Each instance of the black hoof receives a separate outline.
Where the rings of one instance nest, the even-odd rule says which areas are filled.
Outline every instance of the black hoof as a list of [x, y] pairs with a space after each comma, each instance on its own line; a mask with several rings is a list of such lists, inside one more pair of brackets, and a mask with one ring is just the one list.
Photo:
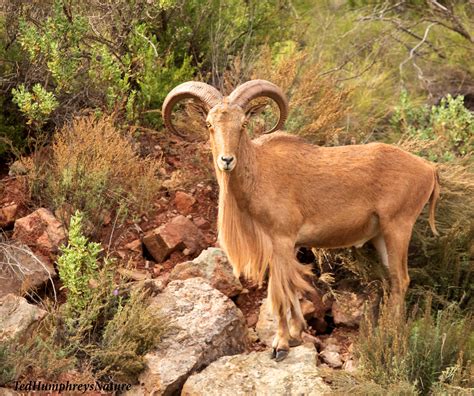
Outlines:
[[279, 349], [281, 350], [277, 350], [276, 353], [275, 361], [278, 362], [282, 361], [283, 360], [288, 356], [289, 350], [287, 350]]
[[271, 355], [271, 359], [275, 359], [277, 355], [277, 351], [276, 348], [272, 348]]

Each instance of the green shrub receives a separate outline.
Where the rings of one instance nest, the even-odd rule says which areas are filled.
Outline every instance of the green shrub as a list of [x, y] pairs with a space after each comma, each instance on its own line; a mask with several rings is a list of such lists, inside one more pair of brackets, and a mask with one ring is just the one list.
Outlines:
[[424, 156], [433, 161], [444, 162], [452, 160], [456, 157], [460, 157], [474, 153], [474, 114], [464, 107], [464, 98], [461, 94], [455, 98], [448, 94], [445, 98], [441, 99], [439, 105], [430, 107], [426, 106], [414, 106], [408, 95], [407, 91], [402, 91], [399, 105], [396, 109], [391, 119], [391, 124], [399, 133], [407, 135], [414, 138], [427, 141], [436, 141], [436, 146], [430, 146], [428, 151], [424, 152], [422, 151], [417, 154]]
[[31, 125], [33, 124], [39, 129], [46, 121], [50, 115], [58, 106], [58, 102], [53, 93], [47, 91], [39, 84], [35, 84], [32, 89], [32, 92], [28, 91], [22, 83], [18, 88], [12, 90], [13, 98], [13, 102], [17, 104], [23, 114], [24, 113], [27, 118], [27, 124]]
[[[28, 123], [40, 128], [53, 109], [59, 107], [54, 119], [56, 126], [61, 126], [65, 119], [85, 107], [119, 113], [126, 116], [127, 121], [135, 121], [143, 109], [159, 108], [164, 97], [177, 83], [191, 79], [195, 72], [195, 67], [190, 64], [191, 56], [181, 53], [177, 54], [165, 43], [157, 38], [156, 13], [164, 13], [175, 1], [153, 3], [143, 0], [132, 2], [123, 1], [105, 6], [94, 1], [87, 2], [55, 0], [40, 8], [25, 4], [21, 11], [11, 7], [7, 20], [9, 29], [17, 33], [18, 45], [28, 59], [21, 64], [19, 72], [28, 75], [13, 89], [14, 101], [25, 115]], [[101, 23], [96, 23], [96, 15], [100, 16]], [[126, 20], [122, 16], [128, 11]]]
[[77, 212], [71, 219], [68, 246], [63, 248], [58, 264], [60, 278], [67, 290], [67, 301], [61, 308], [61, 317], [66, 325], [65, 333], [66, 341], [62, 347], [71, 348], [71, 353], [78, 357], [85, 357], [89, 361], [97, 378], [108, 376], [117, 380], [135, 381], [137, 376], [144, 368], [143, 356], [155, 345], [159, 342], [164, 326], [163, 321], [157, 313], [152, 314], [147, 304], [148, 292], [138, 287], [128, 295], [122, 296], [119, 290], [123, 288], [123, 283], [115, 284], [112, 262], [106, 258], [99, 261], [100, 245], [87, 240], [81, 231], [82, 215]]
[[14, 342], [0, 348], [0, 363], [9, 362], [2, 366], [1, 379], [7, 381], [33, 376], [54, 380], [62, 373], [73, 368], [90, 370], [89, 376], [98, 379], [135, 382], [138, 375], [145, 367], [143, 357], [147, 352], [159, 342], [166, 325], [158, 312], [152, 312], [148, 304], [149, 292], [137, 286], [130, 293], [114, 270], [115, 266], [110, 259], [99, 257], [100, 245], [88, 241], [81, 231], [83, 219], [81, 213], [75, 213], [71, 219], [68, 245], [62, 249], [62, 254], [58, 261], [59, 276], [66, 289], [66, 302], [59, 307], [48, 306], [49, 313], [32, 336], [24, 343], [20, 345]]
[[70, 219], [68, 245], [61, 247], [61, 255], [58, 259], [57, 263], [59, 275], [63, 284], [63, 288], [67, 289], [67, 300], [65, 305], [69, 321], [68, 326], [71, 330], [76, 327], [75, 319], [89, 306], [94, 295], [94, 291], [91, 287], [91, 283], [97, 284], [97, 279], [99, 254], [102, 250], [100, 244], [93, 242], [88, 242], [86, 237], [82, 233], [81, 225], [83, 221], [81, 213], [77, 211]]
[[150, 27], [144, 24], [135, 27], [132, 35], [130, 36], [129, 45], [131, 53], [135, 54], [134, 59], [134, 65], [140, 69], [141, 73], [135, 77], [139, 89], [134, 94], [129, 97], [127, 116], [131, 119], [137, 118], [133, 112], [144, 111], [144, 119], [146, 123], [155, 126], [160, 126], [162, 122], [160, 113], [145, 111], [148, 109], [160, 109], [163, 102], [168, 92], [181, 82], [192, 80], [195, 72], [195, 67], [191, 65], [192, 58], [184, 54], [180, 65], [175, 60], [175, 55], [172, 53], [164, 57], [158, 57], [157, 49], [159, 46], [157, 36], [150, 34]]
[[12, 361], [11, 360], [11, 352], [7, 344], [3, 342], [0, 346], [0, 386], [6, 384], [15, 379], [15, 369]]

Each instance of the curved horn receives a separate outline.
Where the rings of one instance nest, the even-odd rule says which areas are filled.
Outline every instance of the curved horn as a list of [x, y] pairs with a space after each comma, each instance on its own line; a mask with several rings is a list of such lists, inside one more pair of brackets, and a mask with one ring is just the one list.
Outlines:
[[285, 94], [283, 92], [279, 87], [269, 81], [257, 79], [249, 81], [237, 87], [229, 96], [229, 101], [244, 108], [248, 105], [249, 102], [258, 97], [267, 97], [275, 101], [279, 107], [280, 115], [279, 119], [275, 126], [269, 131], [264, 133], [269, 133], [281, 128], [284, 124], [288, 115], [288, 101]]
[[164, 101], [162, 108], [162, 115], [166, 128], [179, 136], [184, 137], [184, 135], [177, 131], [175, 127], [172, 125], [171, 118], [171, 114], [174, 106], [180, 101], [187, 98], [193, 98], [198, 99], [208, 107], [208, 110], [220, 102], [223, 98], [221, 93], [215, 88], [205, 83], [201, 82], [190, 81], [180, 84], [169, 92]]

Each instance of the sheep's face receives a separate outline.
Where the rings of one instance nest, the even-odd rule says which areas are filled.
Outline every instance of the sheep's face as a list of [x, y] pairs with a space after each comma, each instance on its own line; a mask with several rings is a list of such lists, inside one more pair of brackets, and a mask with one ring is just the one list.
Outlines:
[[218, 169], [224, 172], [229, 172], [235, 169], [238, 160], [238, 156], [240, 141], [244, 128], [246, 117], [244, 112], [240, 106], [224, 102], [214, 107], [209, 111], [206, 121], [210, 134], [210, 140], [215, 164]]

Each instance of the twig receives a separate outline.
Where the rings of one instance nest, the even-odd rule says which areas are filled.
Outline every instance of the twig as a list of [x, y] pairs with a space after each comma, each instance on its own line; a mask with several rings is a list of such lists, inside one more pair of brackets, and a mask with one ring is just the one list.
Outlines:
[[[424, 35], [421, 41], [415, 46], [411, 49], [409, 57], [402, 62], [399, 66], [400, 76], [404, 75], [403, 74], [403, 68], [404, 64], [413, 58], [417, 49], [426, 41], [429, 31], [436, 23], [431, 23], [425, 30]], [[421, 76], [422, 78], [423, 74], [422, 71], [414, 61], [413, 64], [417, 69], [419, 72], [419, 77]]]
[[108, 251], [110, 251], [110, 249], [114, 232], [116, 227], [117, 221], [119, 217], [121, 209], [121, 207], [119, 207], [119, 208], [116, 215], [113, 226], [111, 232], [108, 244]]
[[159, 56], [158, 52], [156, 47], [150, 39], [141, 33], [137, 30], [136, 33], [147, 41], [152, 47], [154, 51], [156, 57], [158, 58]]

